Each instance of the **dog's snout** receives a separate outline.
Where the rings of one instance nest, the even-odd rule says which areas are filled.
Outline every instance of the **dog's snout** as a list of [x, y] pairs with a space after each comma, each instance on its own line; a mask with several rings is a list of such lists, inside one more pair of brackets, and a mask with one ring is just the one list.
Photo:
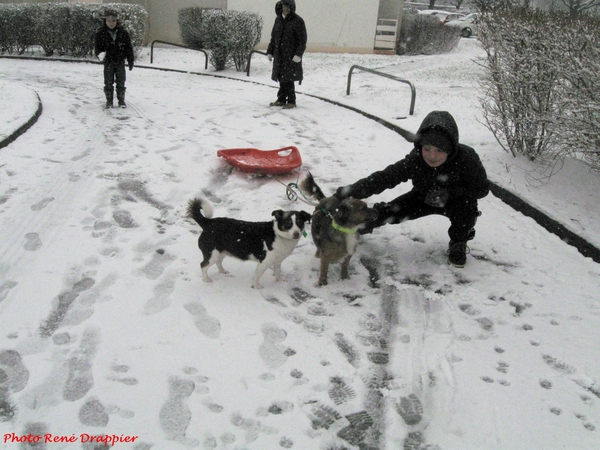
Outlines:
[[293, 238], [295, 239], [299, 239], [300, 237], [300, 232], [298, 231], [294, 231], [293, 234]]

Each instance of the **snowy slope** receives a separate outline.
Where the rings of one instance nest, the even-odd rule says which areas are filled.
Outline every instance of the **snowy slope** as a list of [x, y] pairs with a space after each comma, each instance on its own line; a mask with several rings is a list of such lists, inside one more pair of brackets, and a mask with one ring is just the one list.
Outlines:
[[[310, 170], [326, 193], [397, 160], [412, 148], [401, 136], [358, 114], [308, 96], [300, 96], [297, 110], [283, 111], [265, 107], [275, 97], [266, 66], [257, 61], [250, 82], [136, 68], [128, 74], [128, 110], [102, 111], [101, 70], [95, 65], [50, 62], [3, 60], [3, 79], [39, 93], [45, 110], [34, 127], [0, 152], [0, 398], [0, 434], [4, 448], [23, 448], [16, 441], [24, 436], [49, 434], [65, 442], [37, 447], [50, 449], [91, 448], [89, 436], [118, 436], [122, 449], [271, 449], [398, 448], [421, 449], [599, 449], [600, 401], [600, 348], [600, 267], [491, 195], [480, 202], [481, 216], [467, 267], [459, 270], [446, 265], [447, 221], [439, 216], [387, 227], [363, 238], [351, 265], [351, 280], [339, 281], [339, 266], [333, 266], [329, 287], [316, 287], [318, 264], [311, 239], [304, 239], [282, 266], [287, 282], [277, 284], [269, 272], [262, 278], [263, 290], [250, 289], [254, 264], [225, 259], [231, 277], [211, 272], [213, 283], [201, 282], [196, 224], [184, 216], [186, 202], [200, 191], [214, 203], [216, 215], [266, 221], [275, 208], [312, 210], [310, 206], [287, 199], [283, 184], [297, 181], [302, 172], [270, 179], [236, 172], [215, 155], [218, 149], [239, 147], [276, 148], [294, 144], [303, 152], [303, 170]], [[431, 108], [478, 113], [472, 97], [418, 93], [416, 116], [397, 121], [413, 131]], [[497, 150], [488, 134], [457, 113], [464, 141], [475, 146], [490, 165], [490, 177], [499, 176]], [[344, 96], [346, 72], [323, 57], [312, 64], [325, 74], [317, 87], [307, 79], [299, 89], [324, 97], [327, 81], [337, 80], [328, 97]], [[352, 85], [367, 92], [349, 99], [367, 109], [390, 102], [393, 95], [373, 80]], [[170, 67], [189, 54], [168, 50]], [[371, 200], [390, 199], [410, 187], [404, 186]], [[434, 71], [423, 85], [435, 84]], [[407, 114], [402, 100], [397, 117]], [[463, 94], [473, 88], [466, 85], [456, 89]], [[196, 63], [184, 58], [180, 66]]]

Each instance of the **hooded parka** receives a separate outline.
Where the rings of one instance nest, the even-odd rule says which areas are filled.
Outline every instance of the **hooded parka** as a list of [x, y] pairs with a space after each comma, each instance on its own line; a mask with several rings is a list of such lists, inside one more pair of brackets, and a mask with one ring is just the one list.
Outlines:
[[[349, 186], [338, 189], [338, 195], [363, 199], [382, 192], [408, 180], [412, 180], [414, 193], [420, 198], [424, 199], [427, 193], [441, 189], [447, 190], [450, 199], [461, 197], [474, 200], [484, 198], [489, 192], [489, 183], [486, 172], [479, 157], [473, 148], [459, 143], [459, 133], [457, 125], [453, 117], [447, 111], [433, 111], [426, 116], [418, 130], [414, 140], [414, 149], [403, 159]], [[431, 129], [439, 130], [447, 134], [452, 143], [452, 149], [444, 163], [436, 168], [430, 167], [423, 158], [421, 153], [423, 136]]]
[[[273, 56], [272, 80], [282, 83], [298, 81], [302, 81], [303, 76], [302, 61], [297, 63], [292, 61], [293, 56], [302, 57], [306, 48], [307, 38], [307, 34], [304, 20], [296, 14], [296, 5], [294, 0], [282, 0], [276, 4], [275, 9], [277, 16], [272, 30], [270, 42], [268, 46], [267, 53]], [[282, 12], [282, 3], [287, 3], [292, 11], [284, 18]]]
[[[118, 23], [112, 31], [105, 23], [97, 32], [95, 38], [95, 55], [97, 56], [103, 52], [107, 52], [103, 63], [108, 64], [120, 64], [127, 60], [129, 67], [132, 67], [134, 62], [134, 52], [129, 33]], [[116, 33], [115, 38], [111, 37], [113, 33]]]

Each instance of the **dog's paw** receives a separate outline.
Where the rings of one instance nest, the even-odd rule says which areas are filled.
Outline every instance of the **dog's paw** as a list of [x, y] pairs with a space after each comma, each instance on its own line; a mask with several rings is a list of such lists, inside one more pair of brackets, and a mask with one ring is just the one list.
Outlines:
[[257, 283], [253, 283], [252, 286], [253, 289], [263, 289], [263, 286]]

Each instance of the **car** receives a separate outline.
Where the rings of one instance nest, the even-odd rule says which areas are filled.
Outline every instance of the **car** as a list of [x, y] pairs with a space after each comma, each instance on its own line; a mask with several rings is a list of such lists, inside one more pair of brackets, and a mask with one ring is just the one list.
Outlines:
[[477, 35], [477, 29], [478, 17], [477, 13], [471, 13], [466, 16], [462, 18], [457, 19], [446, 22], [445, 25], [451, 27], [460, 28], [461, 37], [468, 38], [474, 35]]
[[429, 15], [439, 19], [441, 25], [448, 23], [450, 21], [460, 19], [466, 16], [464, 14], [449, 12], [451, 11], [437, 10], [422, 10], [417, 13], [420, 15]]

